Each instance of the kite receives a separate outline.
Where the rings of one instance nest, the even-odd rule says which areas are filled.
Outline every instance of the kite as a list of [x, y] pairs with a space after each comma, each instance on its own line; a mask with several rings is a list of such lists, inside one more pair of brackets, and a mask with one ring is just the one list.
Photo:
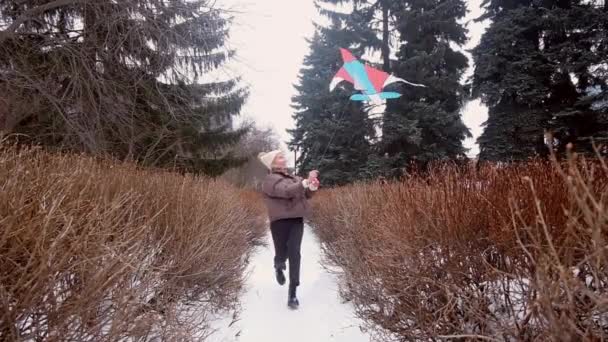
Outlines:
[[343, 66], [334, 77], [330, 85], [330, 91], [333, 91], [337, 85], [344, 81], [354, 84], [355, 89], [359, 90], [363, 94], [355, 94], [350, 97], [351, 101], [371, 102], [377, 105], [383, 105], [383, 100], [400, 98], [402, 94], [395, 92], [383, 92], [383, 89], [387, 86], [394, 83], [401, 82], [417, 87], [425, 87], [424, 85], [412, 83], [362, 63], [353, 56], [351, 52], [342, 48], [340, 49], [344, 63]]

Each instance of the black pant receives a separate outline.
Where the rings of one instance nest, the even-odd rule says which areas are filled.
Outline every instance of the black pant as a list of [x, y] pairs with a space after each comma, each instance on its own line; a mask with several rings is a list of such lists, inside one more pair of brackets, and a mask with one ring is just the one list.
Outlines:
[[290, 286], [299, 286], [300, 282], [300, 264], [301, 256], [300, 252], [303, 234], [303, 218], [293, 218], [289, 219], [278, 220], [271, 223], [271, 229], [275, 250], [275, 257], [274, 259], [275, 267], [281, 267], [285, 265], [287, 259], [289, 259], [289, 272]]

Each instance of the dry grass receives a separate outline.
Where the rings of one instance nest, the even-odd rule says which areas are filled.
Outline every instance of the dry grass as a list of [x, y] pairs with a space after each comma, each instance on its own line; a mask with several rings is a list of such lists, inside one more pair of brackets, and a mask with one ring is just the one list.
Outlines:
[[490, 167], [462, 170], [447, 166], [435, 168], [428, 177], [413, 177], [403, 182], [388, 185], [364, 184], [325, 192], [316, 198], [314, 223], [328, 262], [343, 269], [344, 295], [353, 301], [360, 316], [380, 330], [380, 339], [406, 341], [419, 339], [597, 341], [608, 339], [608, 168], [600, 161], [580, 161], [560, 166], [539, 162], [502, 168]]
[[164, 172], [141, 170], [133, 166], [69, 155], [53, 155], [32, 149], [19, 150], [0, 145], [0, 341], [103, 341], [138, 340], [189, 341], [203, 339], [211, 332], [207, 325], [215, 313], [237, 308], [236, 301], [242, 286], [247, 259], [254, 245], [260, 243], [265, 227], [260, 207], [251, 205], [251, 194], [243, 194], [227, 184], [207, 179]]

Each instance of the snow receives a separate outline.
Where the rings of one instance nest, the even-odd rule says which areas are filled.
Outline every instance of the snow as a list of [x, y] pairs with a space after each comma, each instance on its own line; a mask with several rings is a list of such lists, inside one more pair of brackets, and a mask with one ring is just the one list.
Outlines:
[[261, 247], [251, 259], [249, 275], [244, 293], [241, 299], [242, 310], [238, 321], [234, 322], [229, 316], [212, 324], [217, 332], [208, 339], [212, 342], [259, 342], [287, 341], [294, 342], [326, 341], [345, 342], [370, 342], [372, 337], [359, 327], [364, 324], [355, 317], [353, 306], [342, 302], [338, 292], [338, 284], [336, 276], [325, 271], [320, 264], [321, 258], [319, 244], [308, 225], [306, 226], [301, 250], [302, 256], [301, 285], [298, 289], [298, 297], [300, 301], [300, 308], [296, 311], [288, 310], [287, 305], [287, 285], [279, 286], [276, 282], [272, 265], [274, 254], [270, 234], [267, 237], [267, 247]]

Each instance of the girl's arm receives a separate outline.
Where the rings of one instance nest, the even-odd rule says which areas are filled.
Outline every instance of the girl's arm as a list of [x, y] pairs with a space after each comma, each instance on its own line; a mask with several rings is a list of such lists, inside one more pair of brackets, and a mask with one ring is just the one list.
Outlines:
[[290, 184], [285, 178], [278, 176], [276, 177], [268, 177], [265, 181], [263, 185], [263, 192], [267, 195], [271, 197], [282, 198], [288, 199], [293, 198], [304, 191], [308, 188], [308, 181], [298, 179], [298, 182]]

